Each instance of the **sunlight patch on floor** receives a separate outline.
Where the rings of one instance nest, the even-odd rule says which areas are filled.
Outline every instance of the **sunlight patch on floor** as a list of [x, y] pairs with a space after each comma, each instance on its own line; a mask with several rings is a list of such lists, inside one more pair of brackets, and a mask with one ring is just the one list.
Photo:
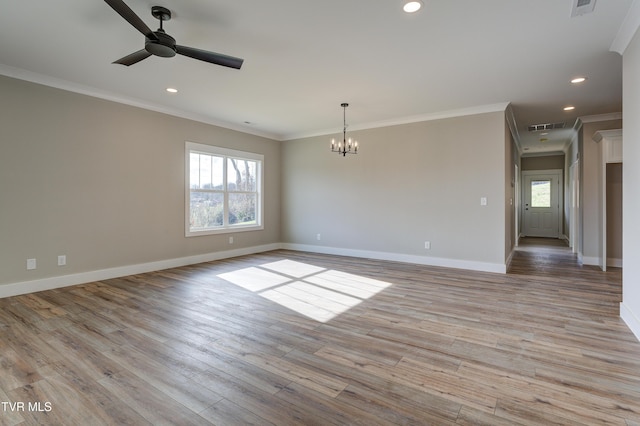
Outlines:
[[255, 292], [288, 282], [291, 279], [282, 275], [273, 273], [255, 267], [251, 267], [231, 272], [218, 275], [220, 277], [236, 285], [251, 291]]
[[267, 269], [286, 275], [297, 278], [302, 278], [309, 275], [312, 275], [325, 270], [324, 268], [286, 259], [279, 261], [265, 264], [260, 267]]
[[233, 284], [255, 293], [273, 302], [320, 322], [326, 322], [356, 306], [360, 303], [392, 285], [391, 283], [347, 273], [323, 268], [287, 259], [254, 267], [246, 268], [218, 275], [220, 277]]

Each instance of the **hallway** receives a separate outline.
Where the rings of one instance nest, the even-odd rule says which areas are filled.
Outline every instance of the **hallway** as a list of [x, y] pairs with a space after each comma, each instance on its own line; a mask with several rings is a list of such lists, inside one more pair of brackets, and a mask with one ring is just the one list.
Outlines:
[[622, 291], [622, 268], [608, 268], [607, 272], [603, 272], [598, 266], [588, 265], [583, 265], [579, 262], [577, 254], [573, 253], [564, 239], [525, 237], [520, 239], [519, 245], [515, 250], [511, 263], [508, 268], [508, 274], [525, 275], [533, 275], [539, 278], [546, 277], [552, 279], [559, 279], [594, 281], [599, 283], [609, 282], [620, 295]]

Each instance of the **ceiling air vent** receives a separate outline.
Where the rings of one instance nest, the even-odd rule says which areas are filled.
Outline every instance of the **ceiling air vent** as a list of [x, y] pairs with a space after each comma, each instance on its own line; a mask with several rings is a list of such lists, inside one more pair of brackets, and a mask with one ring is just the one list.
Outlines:
[[596, 0], [572, 0], [572, 4], [571, 17], [575, 17], [590, 13], [594, 11]]
[[565, 122], [560, 122], [562, 123], [553, 123], [537, 124], [528, 126], [528, 131], [541, 131], [548, 130], [561, 129], [565, 127]]

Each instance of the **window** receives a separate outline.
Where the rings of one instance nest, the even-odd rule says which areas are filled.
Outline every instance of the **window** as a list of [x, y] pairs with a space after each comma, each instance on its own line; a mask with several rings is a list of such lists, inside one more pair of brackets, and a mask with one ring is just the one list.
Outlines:
[[551, 207], [551, 180], [531, 180], [531, 207], [547, 208]]
[[262, 172], [263, 156], [261, 155], [211, 146], [187, 142], [185, 151], [186, 163], [186, 236], [191, 236], [262, 229]]

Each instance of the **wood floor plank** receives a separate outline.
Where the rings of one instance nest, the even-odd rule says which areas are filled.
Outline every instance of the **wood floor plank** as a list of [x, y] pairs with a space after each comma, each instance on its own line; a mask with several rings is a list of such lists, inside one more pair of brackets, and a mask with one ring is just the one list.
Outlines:
[[39, 297], [35, 294], [26, 294], [28, 295], [18, 296], [17, 301], [30, 309], [45, 319], [57, 317], [66, 315], [66, 313], [63, 309], [59, 308], [52, 304]]
[[[524, 239], [514, 254], [507, 275], [280, 250], [79, 285], [0, 300], [0, 400], [12, 402], [52, 403], [51, 412], [0, 410], [0, 425], [64, 424], [69, 425], [131, 424], [306, 425], [348, 424], [483, 425], [611, 424], [640, 425], [640, 343], [620, 318], [621, 269], [613, 268], [605, 272], [581, 264], [561, 240]], [[263, 294], [262, 286], [296, 300], [284, 306]], [[333, 312], [323, 319], [312, 319], [301, 307]], [[250, 270], [252, 287], [233, 278]]]
[[297, 383], [321, 393], [325, 394], [330, 397], [336, 397], [348, 384], [325, 374], [320, 374], [304, 367], [291, 362], [286, 359], [266, 354], [261, 354], [246, 352], [233, 354], [246, 362], [271, 372], [284, 378]]
[[134, 374], [123, 370], [123, 371], [98, 381], [98, 383], [120, 399], [122, 403], [129, 407], [146, 419], [152, 425], [204, 425], [208, 422], [196, 413]]
[[223, 398], [222, 396], [202, 387], [197, 381], [190, 378], [175, 369], [169, 368], [167, 364], [130, 346], [126, 345], [118, 348], [113, 348], [103, 355], [116, 362], [129, 372], [134, 374], [154, 388], [183, 405], [190, 410], [199, 413]]
[[[270, 423], [277, 425], [319, 425], [323, 424], [314, 415], [309, 413], [304, 405], [295, 405], [276, 395], [266, 393], [243, 381], [216, 369], [212, 369], [202, 377], [203, 385], [220, 394], [233, 403], [243, 408], [239, 416], [244, 416], [246, 410]], [[239, 424], [239, 422], [232, 422], [231, 424]]]
[[516, 426], [524, 424], [512, 419], [508, 419], [500, 417], [498, 415], [475, 409], [472, 407], [466, 406], [462, 406], [457, 417], [456, 425], [465, 426]]
[[[457, 403], [427, 392], [420, 392], [414, 387], [374, 374], [371, 369], [355, 369], [350, 362], [333, 362], [329, 351], [325, 352], [320, 351], [315, 354], [308, 354], [301, 351], [293, 351], [285, 356], [310, 368], [329, 374], [331, 373], [351, 383], [336, 399], [358, 407], [367, 412], [374, 413], [382, 419], [402, 424], [423, 423], [427, 421], [434, 424], [455, 420], [461, 406]], [[352, 354], [346, 358], [357, 359], [357, 354]], [[342, 358], [336, 352], [332, 354]], [[364, 365], [369, 360], [362, 360]], [[379, 391], [384, 388], [384, 392]]]
[[[150, 424], [140, 414], [127, 405], [122, 403], [119, 397], [102, 386], [95, 386], [96, 379], [92, 373], [92, 369], [86, 367], [86, 364], [77, 360], [57, 362], [54, 367], [60, 378], [64, 378], [70, 387], [81, 390], [84, 399], [78, 405], [76, 400], [73, 409], [82, 412], [90, 413], [88, 419], [91, 424], [98, 423], [124, 425], [139, 425]], [[114, 373], [107, 371], [102, 377], [111, 377]], [[52, 408], [59, 412], [58, 402], [54, 408], [52, 404]]]
[[[21, 411], [11, 409], [11, 406], [7, 407], [3, 406], [0, 412], [0, 423], [4, 426], [13, 426], [26, 423], [26, 419], [22, 416]], [[2, 385], [0, 382], [0, 401], [8, 403], [13, 402], [9, 396], [2, 389]]]
[[[111, 375], [121, 370], [122, 367], [109, 359], [100, 352], [100, 348], [92, 346], [82, 337], [75, 334], [68, 328], [63, 330], [56, 330], [56, 332], [43, 337], [55, 350], [65, 354], [64, 359], [56, 361], [53, 365], [73, 365], [77, 368], [81, 368], [83, 372], [94, 380], [98, 380], [105, 376]], [[59, 372], [60, 368], [53, 368]]]
[[241, 426], [278, 426], [272, 423], [227, 399], [225, 397], [200, 413], [202, 417], [211, 423], [216, 425]]
[[[98, 426], [110, 424], [109, 416], [100, 410], [96, 410], [89, 398], [78, 388], [74, 386], [61, 376], [57, 375], [52, 375], [47, 378], [19, 388], [9, 393], [10, 400], [23, 402], [26, 407], [22, 414], [29, 424], [60, 425], [72, 424], [73, 425], [90, 424]], [[33, 404], [33, 409], [28, 405]]]
[[358, 407], [357, 405], [344, 403], [344, 400], [333, 398], [321, 393], [312, 390], [297, 383], [292, 383], [276, 395], [298, 406], [304, 406], [306, 412], [316, 420], [317, 424], [341, 426], [347, 424], [367, 426], [371, 425], [390, 426], [399, 424], [408, 423], [394, 412], [393, 421], [392, 421], [374, 413], [370, 410], [371, 406], [368, 403], [366, 407]]
[[625, 415], [632, 419], [637, 417], [637, 413], [633, 413], [633, 407], [627, 406], [621, 401], [595, 394], [588, 388], [569, 388], [544, 382], [538, 378], [532, 378], [509, 373], [488, 367], [470, 364], [465, 362], [460, 367], [459, 374], [469, 380], [478, 383], [480, 388], [486, 383], [492, 384], [492, 390], [488, 390], [500, 400], [516, 399], [525, 405], [537, 406], [549, 412], [556, 412], [559, 417], [565, 416], [569, 419], [590, 419], [596, 423], [611, 424], [617, 424], [622, 422], [620, 409], [626, 410]]

